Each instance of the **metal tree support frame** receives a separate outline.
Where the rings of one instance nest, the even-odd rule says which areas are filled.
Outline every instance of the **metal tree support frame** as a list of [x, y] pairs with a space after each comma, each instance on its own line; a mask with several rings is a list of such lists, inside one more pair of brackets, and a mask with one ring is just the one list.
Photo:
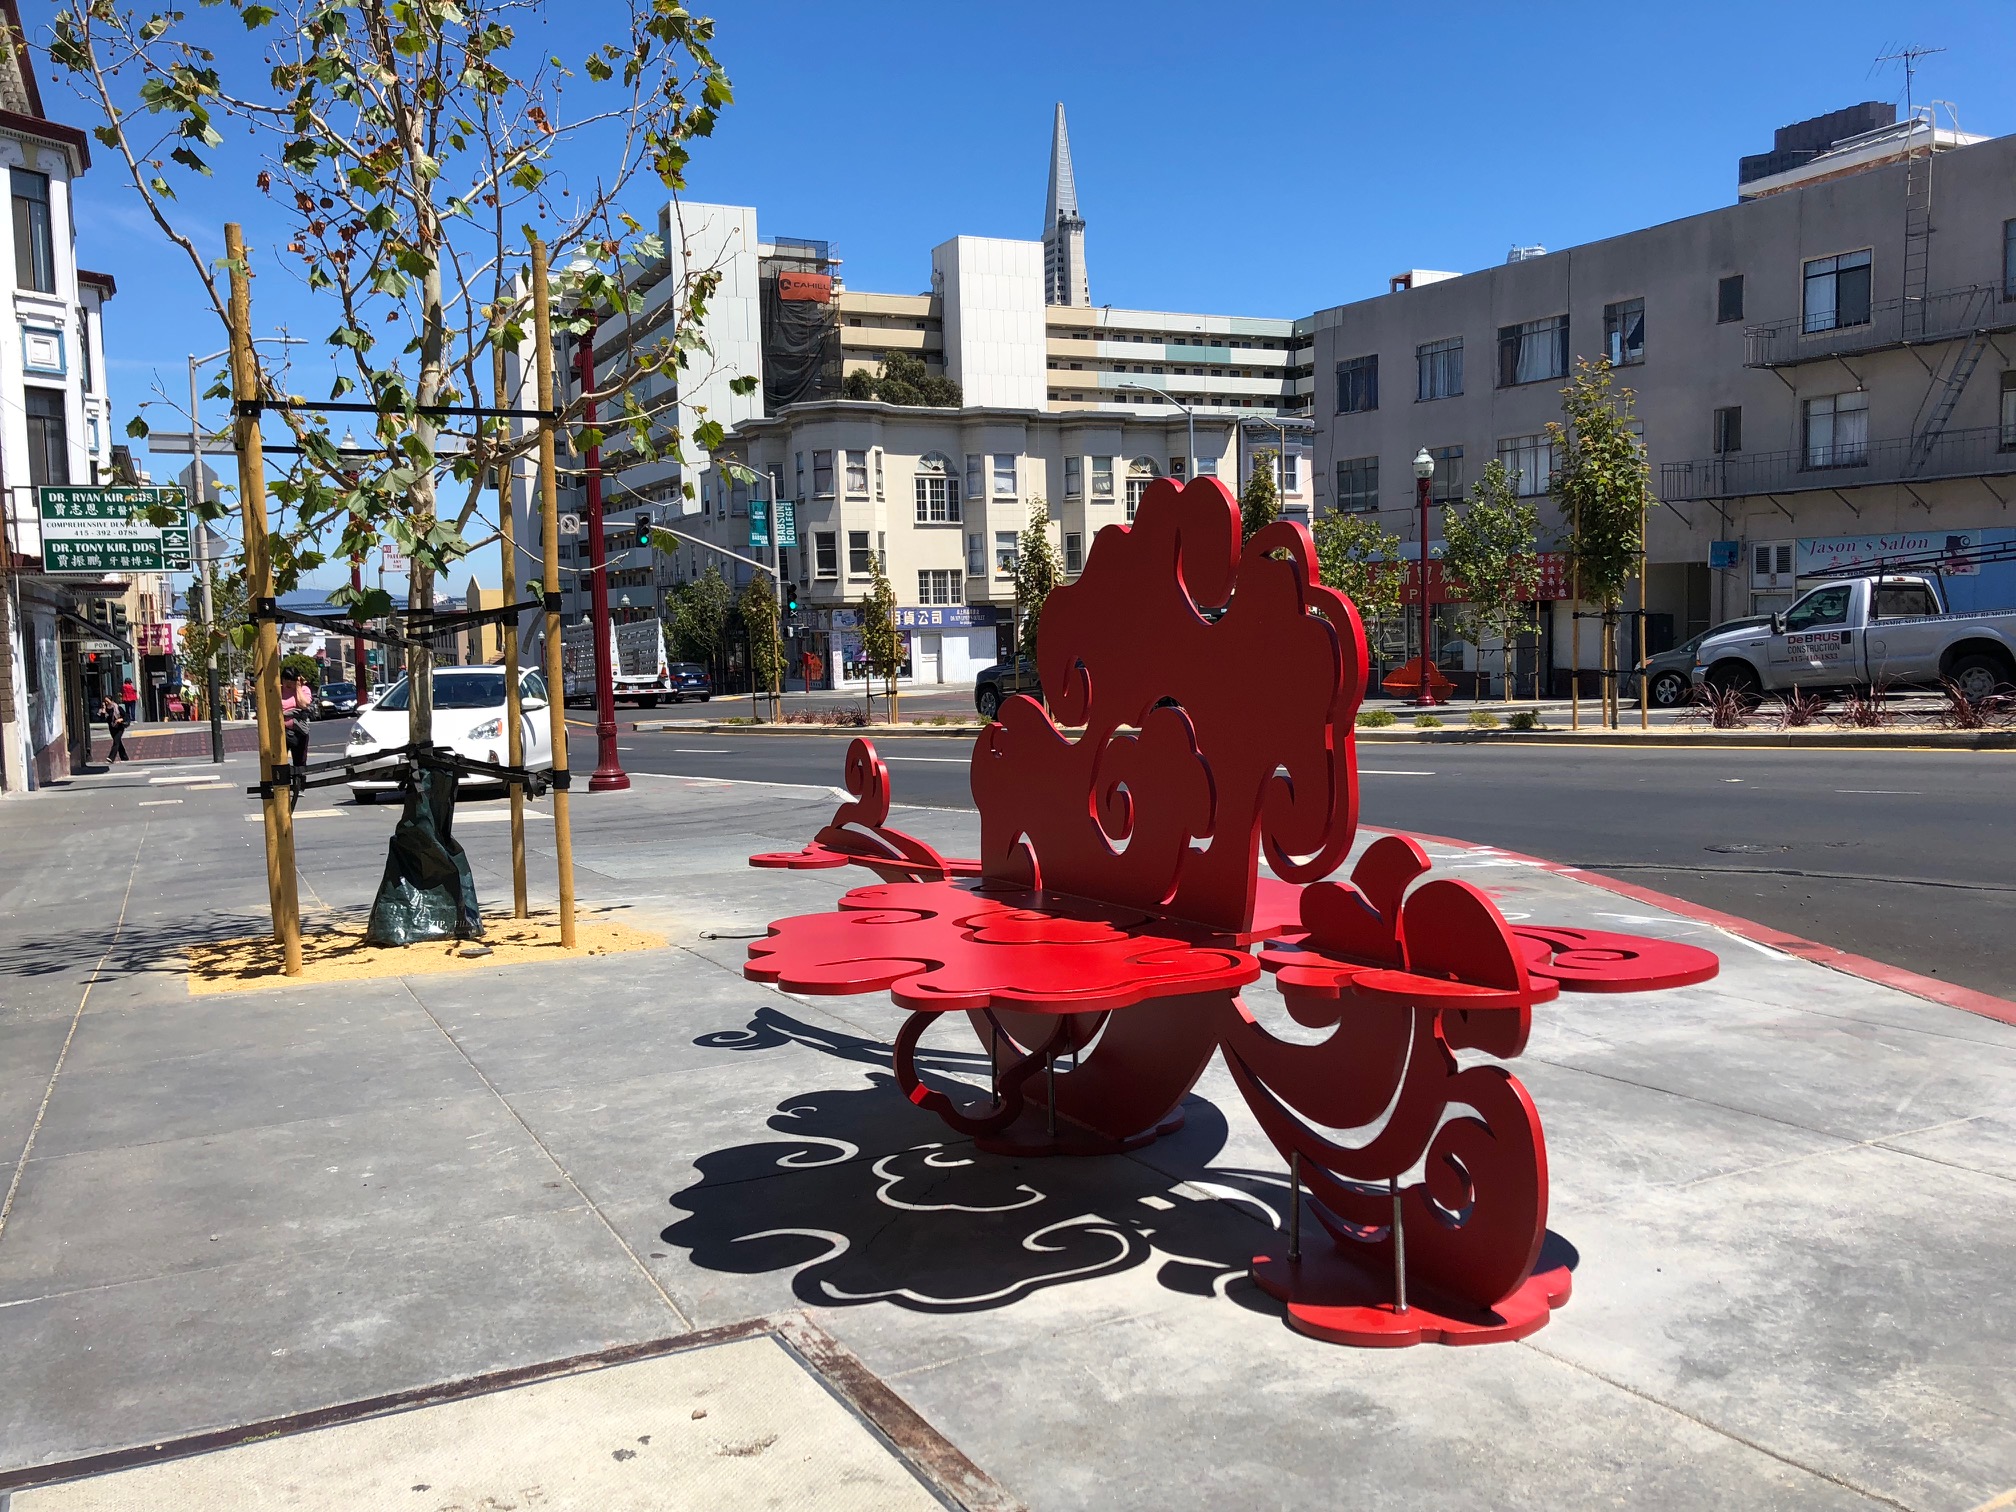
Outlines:
[[[427, 413], [487, 419], [530, 418], [540, 421], [539, 448], [545, 582], [532, 599], [516, 602], [515, 529], [503, 471], [496, 473], [503, 521], [505, 605], [489, 610], [408, 613], [398, 631], [375, 629], [350, 616], [301, 614], [280, 609], [273, 591], [260, 420], [264, 411], [334, 410], [383, 415], [374, 404], [283, 399], [266, 394], [251, 340], [249, 269], [241, 229], [233, 222], [224, 227], [230, 278], [231, 369], [248, 591], [257, 637], [254, 666], [262, 780], [248, 791], [262, 800], [273, 935], [282, 942], [285, 975], [302, 972], [302, 947], [292, 822], [293, 800], [306, 789], [346, 783], [359, 776], [399, 773], [408, 792], [417, 792], [429, 771], [503, 782], [510, 791], [515, 918], [529, 915], [525, 873], [524, 796], [553, 790], [562, 946], [572, 949], [576, 935], [565, 720], [560, 688], [558, 544], [550, 301], [545, 247], [534, 237], [532, 251], [538, 409], [429, 405]], [[404, 648], [424, 646], [437, 637], [500, 621], [503, 626], [510, 732], [506, 763], [481, 762], [433, 744], [407, 744], [295, 767], [289, 757], [279, 694], [279, 624], [309, 624], [363, 641]], [[551, 774], [531, 772], [523, 764], [517, 623], [524, 610], [544, 608], [553, 763]], [[498, 399], [503, 398], [502, 352], [492, 361]]]
[[[1362, 852], [1347, 881], [1332, 879], [1356, 838], [1357, 792], [1353, 722], [1368, 676], [1363, 632], [1353, 604], [1318, 581], [1312, 537], [1299, 522], [1277, 521], [1241, 547], [1238, 504], [1214, 477], [1150, 487], [1133, 524], [1100, 531], [1080, 577], [1046, 601], [1039, 673], [1072, 740], [1036, 700], [1012, 696], [974, 746], [971, 782], [981, 818], [981, 856], [953, 859], [888, 826], [889, 771], [864, 739], [849, 749], [846, 803], [803, 851], [752, 856], [755, 866], [802, 869], [863, 865], [883, 880], [844, 894], [837, 912], [778, 919], [751, 949], [745, 975], [803, 995], [888, 992], [909, 1014], [893, 1041], [898, 1087], [985, 1150], [1028, 1156], [1111, 1153], [1138, 1147], [1181, 1127], [1181, 1102], [1218, 1053], [1289, 1173], [1285, 1249], [1254, 1259], [1251, 1272], [1303, 1333], [1346, 1344], [1481, 1343], [1529, 1335], [1567, 1298], [1572, 1251], [1547, 1230], [1546, 1154], [1537, 1110], [1502, 1065], [1458, 1062], [1459, 1050], [1508, 1061], [1524, 1049], [1534, 1009], [1564, 991], [1630, 992], [1702, 982], [1719, 970], [1714, 955], [1687, 945], [1565, 928], [1509, 925], [1483, 890], [1437, 877], [1416, 841], [1384, 836]], [[915, 1054], [924, 1033], [946, 1014], [965, 1014], [990, 1056], [990, 1088], [963, 1101], [921, 1080]], [[1265, 970], [1274, 974], [1292, 1018], [1331, 1037], [1313, 1045], [1280, 1039], [1255, 1022], [1238, 995]], [[1304, 1245], [1303, 1206], [1318, 1222], [1318, 1243]], [[1320, 1131], [1361, 1130], [1348, 1146]]]

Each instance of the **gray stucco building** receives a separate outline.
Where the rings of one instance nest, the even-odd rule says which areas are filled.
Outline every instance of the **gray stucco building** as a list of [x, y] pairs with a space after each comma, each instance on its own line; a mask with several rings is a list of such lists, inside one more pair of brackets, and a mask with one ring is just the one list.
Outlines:
[[[1315, 342], [1318, 507], [1373, 511], [1415, 551], [1413, 456], [1424, 446], [1438, 457], [1435, 499], [1459, 497], [1494, 457], [1523, 472], [1525, 490], [1543, 494], [1552, 458], [1544, 437], [1576, 358], [1608, 354], [1633, 391], [1661, 507], [1651, 512], [1647, 605], [1655, 648], [1735, 615], [1784, 606], [1802, 572], [1879, 553], [2016, 537], [2016, 170], [2016, 136], [1982, 140], [1936, 126], [1926, 113], [1898, 124], [1886, 107], [1859, 107], [1779, 132], [1778, 151], [1745, 160], [1738, 204], [1548, 255], [1528, 248], [1503, 265], [1468, 275], [1406, 273], [1387, 294], [1321, 311], [1306, 322]], [[1568, 607], [1554, 602], [1541, 649], [1559, 690], [1568, 664]], [[1967, 576], [1956, 595], [2016, 596], [1987, 570]], [[1566, 531], [1558, 510], [1540, 498], [1543, 533], [1556, 540]], [[1475, 665], [1474, 651], [1454, 646], [1444, 664]], [[1593, 631], [1584, 626], [1583, 666], [1594, 666]]]

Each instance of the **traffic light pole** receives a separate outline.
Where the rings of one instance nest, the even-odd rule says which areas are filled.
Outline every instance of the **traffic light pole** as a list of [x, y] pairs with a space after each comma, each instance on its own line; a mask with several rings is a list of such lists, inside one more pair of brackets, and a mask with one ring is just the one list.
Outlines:
[[[604, 530], [600, 448], [598, 443], [584, 447], [589, 542], [593, 656], [596, 664], [596, 692], [598, 764], [588, 783], [591, 793], [627, 789], [631, 784], [619, 761], [615, 716], [612, 661], [615, 653], [609, 615], [606, 546]], [[597, 425], [597, 406], [589, 395], [593, 393], [595, 324], [591, 320], [580, 346], [580, 380], [584, 397], [583, 425], [591, 434]]]
[[773, 702], [773, 719], [780, 718], [783, 711], [783, 696], [786, 679], [783, 658], [781, 626], [786, 610], [786, 597], [781, 569], [782, 563], [781, 521], [778, 508], [775, 470], [767, 472], [770, 496], [770, 511], [769, 530], [773, 561], [772, 571], [777, 603], [777, 614], [773, 621], [773, 674], [775, 681], [775, 694]]

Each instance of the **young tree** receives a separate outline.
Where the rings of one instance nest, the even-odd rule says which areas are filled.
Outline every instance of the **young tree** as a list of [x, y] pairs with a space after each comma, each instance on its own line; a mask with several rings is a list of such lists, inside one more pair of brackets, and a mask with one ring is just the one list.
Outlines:
[[673, 637], [679, 658], [699, 661], [708, 666], [711, 675], [718, 674], [718, 659], [724, 641], [731, 605], [731, 590], [717, 567], [710, 563], [699, 578], [679, 586], [674, 595], [668, 634]]
[[1582, 360], [1562, 393], [1564, 420], [1547, 425], [1560, 461], [1553, 490], [1571, 524], [1569, 551], [1584, 601], [1598, 604], [1602, 613], [1603, 710], [1606, 725], [1615, 725], [1617, 712], [1615, 627], [1629, 580], [1641, 570], [1645, 513], [1656, 501], [1651, 491], [1649, 466], [1633, 415], [1634, 392], [1628, 388], [1612, 389], [1612, 371], [1607, 359]]
[[742, 620], [748, 636], [752, 674], [752, 712], [759, 689], [770, 695], [773, 708], [777, 706], [777, 694], [781, 692], [782, 657], [779, 642], [779, 604], [772, 581], [767, 574], [756, 573], [744, 590], [739, 605]]
[[1241, 497], [1241, 517], [1242, 539], [1249, 540], [1260, 530], [1279, 517], [1279, 496], [1274, 477], [1274, 470], [1277, 454], [1270, 450], [1255, 453], [1251, 460], [1251, 472]]
[[1375, 653], [1380, 652], [1400, 620], [1405, 572], [1399, 557], [1401, 543], [1398, 536], [1384, 530], [1373, 515], [1332, 511], [1319, 516], [1313, 526], [1320, 580], [1353, 601]]
[[872, 575], [870, 589], [860, 607], [860, 633], [866, 674], [864, 680], [869, 711], [872, 718], [873, 681], [878, 678], [883, 681], [888, 702], [889, 722], [895, 724], [897, 715], [897, 681], [904, 658], [903, 636], [897, 624], [895, 592], [885, 573], [879, 553], [871, 556]]
[[1018, 655], [1035, 659], [1042, 612], [1048, 596], [1062, 576], [1062, 564], [1050, 538], [1047, 501], [1039, 496], [1032, 500], [1029, 518], [1018, 542], [1015, 581]]
[[1468, 614], [1479, 640], [1496, 635], [1502, 642], [1506, 699], [1512, 696], [1512, 645], [1518, 635], [1532, 630], [1536, 624], [1529, 606], [1539, 589], [1540, 565], [1537, 550], [1538, 520], [1536, 508], [1518, 494], [1513, 476], [1495, 459], [1472, 488], [1467, 506], [1445, 509], [1443, 528], [1445, 547], [1442, 558], [1445, 575], [1464, 588]]
[[[555, 302], [573, 332], [588, 331], [597, 310], [640, 310], [625, 270], [662, 261], [664, 245], [616, 208], [622, 194], [644, 176], [680, 190], [692, 141], [708, 135], [732, 94], [711, 50], [713, 24], [669, 0], [627, 0], [627, 22], [600, 38], [578, 17], [576, 62], [538, 53], [543, 7], [521, 0], [228, 0], [257, 52], [233, 45], [229, 64], [209, 44], [210, 12], [128, 10], [101, 0], [59, 8], [47, 54], [103, 117], [93, 134], [119, 160], [148, 217], [183, 258], [226, 329], [225, 269], [198, 250], [211, 239], [184, 220], [177, 190], [222, 169], [241, 190], [270, 198], [298, 276], [330, 305], [329, 345], [340, 370], [326, 400], [368, 403], [370, 418], [351, 417], [373, 456], [338, 455], [328, 412], [278, 410], [301, 452], [287, 476], [272, 483], [272, 552], [279, 592], [328, 557], [354, 558], [388, 536], [413, 559], [411, 609], [431, 609], [436, 576], [493, 535], [480, 513], [491, 476], [537, 446], [530, 430], [449, 411], [511, 400], [493, 394], [491, 351], [520, 349], [529, 317], [527, 229], [537, 223], [559, 269]], [[718, 424], [686, 438], [631, 396], [635, 372], [676, 372], [707, 357], [696, 330], [719, 273], [694, 272], [647, 351], [627, 343], [627, 377], [595, 394], [647, 455], [680, 455], [687, 440], [710, 446]], [[409, 738], [431, 740], [430, 655], [416, 647]], [[556, 153], [592, 149], [601, 175], [591, 183], [547, 179]], [[391, 610], [379, 590], [339, 590], [335, 598], [369, 619]], [[249, 161], [227, 145], [226, 131], [250, 135]], [[286, 399], [261, 372], [255, 390], [267, 403]]]
[[923, 360], [913, 354], [897, 351], [886, 354], [877, 374], [872, 375], [861, 369], [851, 373], [843, 381], [842, 396], [847, 399], [876, 400], [895, 405], [913, 407], [957, 407], [963, 402], [960, 384], [948, 377], [929, 374]]

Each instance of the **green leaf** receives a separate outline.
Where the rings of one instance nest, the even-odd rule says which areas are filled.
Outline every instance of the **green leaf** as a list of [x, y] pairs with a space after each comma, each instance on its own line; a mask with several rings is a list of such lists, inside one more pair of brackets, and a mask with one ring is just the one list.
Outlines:
[[248, 30], [255, 30], [268, 24], [276, 18], [277, 13], [274, 9], [261, 5], [247, 5], [241, 12], [241, 18]]
[[127, 424], [124, 432], [131, 438], [142, 439], [150, 435], [150, 428], [144, 419], [136, 414]]
[[728, 386], [732, 394], [741, 395], [747, 395], [752, 393], [758, 388], [759, 380], [756, 376], [742, 376], [731, 380]]

